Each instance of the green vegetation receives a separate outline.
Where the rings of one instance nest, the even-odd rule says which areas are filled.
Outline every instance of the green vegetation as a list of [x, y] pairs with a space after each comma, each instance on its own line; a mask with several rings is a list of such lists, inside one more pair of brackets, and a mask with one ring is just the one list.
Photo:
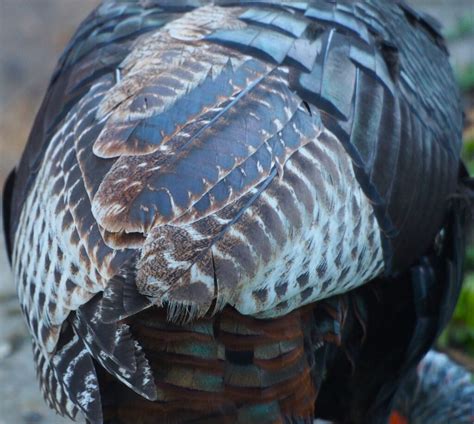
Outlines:
[[445, 32], [445, 36], [448, 41], [452, 41], [469, 36], [474, 34], [474, 20], [473, 16], [469, 15], [464, 15], [466, 16], [459, 17], [455, 26], [451, 29]]
[[[439, 344], [443, 349], [448, 347], [460, 350], [474, 357], [474, 241], [471, 236], [471, 243], [467, 250], [465, 269], [465, 279], [460, 298], [458, 303], [452, 320], [445, 331], [439, 339]], [[474, 173], [474, 138], [472, 128], [466, 132], [471, 138], [465, 139], [463, 156], [472, 176]], [[474, 64], [472, 74], [473, 80], [473, 84], [468, 88], [474, 87]]]
[[456, 73], [459, 83], [460, 86], [463, 91], [469, 91], [474, 89], [474, 63], [472, 63], [461, 69], [456, 69]]
[[[439, 343], [442, 347], [451, 347], [465, 352], [474, 357], [474, 273], [472, 270], [467, 273], [459, 301], [456, 308], [453, 318], [447, 329], [440, 338]], [[474, 248], [471, 248], [471, 254], [474, 250]]]

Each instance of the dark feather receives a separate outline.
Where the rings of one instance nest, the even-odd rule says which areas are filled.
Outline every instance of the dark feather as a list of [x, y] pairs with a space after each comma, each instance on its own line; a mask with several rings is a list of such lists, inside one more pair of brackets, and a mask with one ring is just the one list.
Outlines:
[[3, 220], [3, 229], [4, 233], [8, 259], [11, 265], [12, 258], [13, 244], [11, 229], [12, 227], [11, 218], [11, 206], [12, 198], [16, 175], [16, 171], [12, 170], [8, 176], [5, 182], [3, 190], [2, 202]]
[[100, 302], [101, 318], [104, 323], [112, 323], [117, 322], [136, 314], [148, 308], [153, 304], [144, 296], [138, 292], [138, 289], [135, 283], [135, 273], [134, 268], [131, 264], [126, 270], [124, 275], [118, 275], [109, 281], [104, 291], [102, 298]]

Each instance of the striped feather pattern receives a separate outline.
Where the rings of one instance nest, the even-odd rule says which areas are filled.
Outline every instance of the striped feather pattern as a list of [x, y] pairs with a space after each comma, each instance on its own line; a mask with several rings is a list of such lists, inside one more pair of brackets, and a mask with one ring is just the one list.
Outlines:
[[98, 423], [102, 422], [102, 413], [99, 387], [95, 369], [92, 359], [81, 340], [76, 334], [68, 343], [61, 347], [50, 363], [43, 355], [40, 348], [33, 341], [33, 351], [40, 383], [47, 403], [59, 413], [74, 419], [80, 410], [91, 422]]
[[[384, 308], [373, 303], [373, 289], [357, 289], [377, 277], [405, 271], [414, 273], [405, 285], [448, 284], [416, 273], [434, 266], [430, 263], [409, 269], [429, 247], [447, 215], [449, 197], [457, 191], [461, 126], [459, 101], [441, 38], [429, 21], [399, 1], [230, 2], [226, 1], [107, 0], [82, 24], [60, 61], [16, 174], [10, 214], [12, 260], [22, 309], [32, 336], [39, 378], [47, 400], [59, 413], [73, 417], [80, 411], [91, 422], [213, 422], [311, 422], [315, 413], [315, 400], [329, 365], [342, 356], [343, 369], [356, 366], [370, 323], [383, 322]], [[406, 324], [411, 344], [424, 339], [399, 365], [404, 373], [422, 352], [436, 329], [424, 332], [415, 311], [416, 330]], [[456, 298], [458, 274], [453, 272], [449, 287], [433, 291]], [[378, 408], [390, 395], [391, 386], [379, 395]], [[457, 252], [453, 267], [459, 269], [462, 255]], [[384, 386], [378, 381], [370, 390]]]
[[[292, 43], [272, 43], [268, 37], [277, 29], [257, 12], [248, 11], [241, 17], [247, 22], [255, 24], [244, 29], [220, 30], [211, 35], [209, 39], [220, 44], [231, 46], [239, 51], [261, 55], [279, 64], [296, 64], [290, 85], [302, 99], [314, 104], [323, 112], [323, 124], [337, 136], [353, 160], [358, 181], [373, 204], [379, 222], [383, 229], [384, 259], [389, 270], [405, 269], [426, 249], [440, 226], [443, 214], [438, 214], [436, 205], [445, 200], [455, 187], [457, 175], [456, 154], [460, 147], [462, 122], [459, 97], [440, 37], [427, 21], [416, 15], [404, 2], [366, 1], [360, 2], [328, 1], [298, 2], [293, 9], [304, 12], [299, 14], [290, 8], [282, 11], [275, 5], [277, 13], [282, 19], [292, 17], [307, 29], [300, 38], [290, 35], [285, 35]], [[430, 183], [437, 188], [437, 193], [419, 190]], [[417, 157], [425, 160], [422, 167], [414, 165]], [[413, 242], [412, 234], [418, 229], [422, 235]], [[413, 108], [414, 103], [421, 107]]]

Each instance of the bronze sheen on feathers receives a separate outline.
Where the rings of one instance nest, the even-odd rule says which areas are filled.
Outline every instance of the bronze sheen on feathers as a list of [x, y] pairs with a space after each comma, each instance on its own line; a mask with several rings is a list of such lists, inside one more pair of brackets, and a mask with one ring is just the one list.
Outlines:
[[4, 213], [8, 245], [22, 310], [31, 334], [39, 382], [47, 402], [62, 415], [86, 418], [88, 423], [312, 423], [315, 416], [344, 423], [386, 423], [396, 390], [427, 352], [452, 313], [461, 285], [466, 222], [465, 212], [470, 181], [460, 161], [462, 118], [459, 96], [437, 24], [401, 0], [227, 1], [106, 0], [82, 23], [60, 59], [22, 157], [6, 185]]

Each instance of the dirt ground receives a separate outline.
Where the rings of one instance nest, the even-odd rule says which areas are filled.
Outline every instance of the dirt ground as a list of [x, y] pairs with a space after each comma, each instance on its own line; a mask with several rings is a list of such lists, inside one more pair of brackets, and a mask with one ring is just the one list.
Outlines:
[[[0, 183], [3, 187], [4, 179], [19, 158], [33, 120], [58, 56], [77, 25], [99, 0], [0, 0]], [[35, 379], [29, 340], [19, 311], [10, 271], [2, 243], [0, 241], [0, 424], [59, 424], [69, 422], [55, 415], [43, 403]], [[416, 0], [411, 3], [437, 17], [445, 26], [449, 32], [456, 31], [459, 25], [460, 18], [467, 17], [474, 21], [474, 2], [470, 0]], [[451, 43], [452, 58], [454, 66], [461, 67], [474, 63], [474, 38], [472, 34]]]

